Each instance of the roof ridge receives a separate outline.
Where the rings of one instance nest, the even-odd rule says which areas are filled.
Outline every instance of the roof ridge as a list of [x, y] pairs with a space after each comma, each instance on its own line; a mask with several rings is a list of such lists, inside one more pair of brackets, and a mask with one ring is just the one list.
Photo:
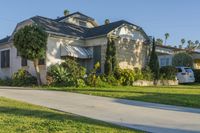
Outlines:
[[95, 19], [82, 13], [78, 11], [73, 13], [66, 15], [68, 16], [63, 16], [59, 18], [53, 20], [58, 21], [60, 21], [68, 17], [72, 16], [76, 14], [80, 14], [81, 15], [91, 19], [94, 21]]

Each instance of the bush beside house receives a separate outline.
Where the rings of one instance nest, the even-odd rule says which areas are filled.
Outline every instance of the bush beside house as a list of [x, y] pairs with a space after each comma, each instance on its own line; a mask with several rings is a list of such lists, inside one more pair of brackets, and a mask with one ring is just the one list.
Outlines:
[[195, 78], [195, 82], [200, 83], [200, 70], [194, 69], [193, 70]]

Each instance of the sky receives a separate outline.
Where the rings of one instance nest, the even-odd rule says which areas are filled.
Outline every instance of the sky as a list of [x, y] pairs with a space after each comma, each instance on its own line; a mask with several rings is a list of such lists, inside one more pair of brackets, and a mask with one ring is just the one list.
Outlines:
[[100, 25], [104, 23], [104, 20], [108, 18], [111, 22], [123, 19], [126, 20], [143, 28], [146, 33], [150, 36], [154, 36], [155, 38], [159, 38], [164, 39], [164, 34], [169, 32], [170, 36], [167, 44], [174, 45], [179, 45], [182, 38], [193, 41], [200, 40], [200, 0], [0, 0], [0, 39], [12, 33], [17, 23], [34, 16], [38, 15], [51, 18], [56, 18], [59, 16], [63, 16], [63, 12], [66, 8], [72, 13], [78, 11], [83, 13], [94, 18]]

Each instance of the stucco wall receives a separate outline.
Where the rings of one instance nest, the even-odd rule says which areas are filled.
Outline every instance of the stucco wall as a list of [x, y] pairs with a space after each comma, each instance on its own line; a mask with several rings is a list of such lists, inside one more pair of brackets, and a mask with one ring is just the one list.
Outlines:
[[[32, 75], [36, 76], [36, 74], [34, 66], [32, 61], [28, 61], [26, 67], [22, 67], [21, 64], [21, 57], [19, 56], [17, 56], [17, 50], [13, 45], [11, 42], [10, 44], [4, 45], [0, 47], [0, 52], [6, 50], [10, 50], [10, 67], [6, 68], [0, 68], [0, 78], [11, 78], [14, 73], [18, 71], [18, 70], [22, 68], [26, 70], [32, 74]], [[40, 65], [42, 66], [38, 66], [40, 67], [41, 77], [42, 82], [45, 83], [46, 81], [46, 69], [45, 65]]]
[[[134, 69], [135, 67], [140, 68], [145, 67], [146, 63], [147, 63], [148, 53], [148, 46], [143, 44], [144, 43], [134, 41], [130, 41], [130, 42], [126, 44], [121, 41], [122, 40], [119, 40], [115, 41], [115, 42], [117, 50], [117, 60], [119, 64], [119, 66], [123, 69]], [[105, 37], [99, 37], [101, 38], [91, 39], [86, 41], [86, 45], [89, 46], [101, 46], [101, 54], [102, 52], [101, 59], [101, 69], [103, 73], [104, 71], [104, 66], [106, 54], [107, 42], [107, 38]]]
[[147, 60], [148, 57], [147, 56], [148, 47], [142, 43], [141, 42], [131, 41], [129, 43], [125, 43], [118, 41], [116, 41], [117, 55], [118, 62], [120, 67], [124, 69], [132, 69], [137, 68], [141, 69], [141, 68], [145, 67]]

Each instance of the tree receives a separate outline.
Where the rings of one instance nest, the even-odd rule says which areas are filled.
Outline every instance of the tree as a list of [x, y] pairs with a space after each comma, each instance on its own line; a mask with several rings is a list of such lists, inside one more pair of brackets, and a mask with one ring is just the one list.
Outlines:
[[195, 42], [195, 47], [198, 48], [200, 43], [199, 42], [197, 39]]
[[45, 31], [41, 28], [35, 25], [29, 25], [31, 26], [26, 26], [23, 28], [19, 29], [15, 35], [14, 36], [14, 45], [18, 51], [21, 57], [29, 60], [33, 61], [36, 73], [37, 79], [38, 86], [39, 85], [41, 85], [40, 71], [38, 66], [39, 60], [39, 59], [43, 59], [45, 57], [47, 41], [47, 35]]
[[112, 38], [108, 38], [107, 44], [106, 55], [106, 59], [104, 69], [105, 67], [105, 71], [104, 71], [106, 75], [110, 75], [114, 72], [117, 67], [117, 61], [116, 52], [116, 48], [114, 40]]
[[185, 43], [187, 41], [183, 38], [182, 37], [181, 41], [182, 47]]
[[104, 68], [105, 69], [104, 72], [107, 76], [108, 75], [112, 74], [112, 57], [111, 53], [112, 51], [111, 40], [109, 37], [107, 41], [106, 57]]
[[158, 57], [156, 51], [155, 37], [154, 39], [153, 37], [153, 43], [151, 52], [149, 64], [149, 68], [150, 68], [152, 73], [153, 73], [155, 81], [156, 80], [157, 80], [159, 76], [159, 66]]
[[112, 54], [111, 52], [112, 56], [111, 54], [112, 58], [112, 71], [116, 71], [115, 70], [117, 67], [117, 62], [116, 49], [115, 41], [112, 39], [111, 43], [112, 49]]
[[182, 66], [189, 67], [193, 67], [193, 62], [192, 55], [191, 57], [188, 53], [184, 52], [180, 52], [182, 53], [175, 54], [172, 60], [172, 65], [175, 66]]
[[170, 36], [170, 34], [169, 33], [165, 33], [165, 46], [167, 42], [167, 40]]
[[163, 45], [163, 40], [159, 38], [157, 39], [156, 40], [156, 44], [159, 45]]
[[66, 9], [64, 11], [64, 16], [65, 16], [69, 15], [70, 11]]
[[192, 49], [194, 48], [194, 43], [190, 40], [188, 40], [188, 44], [187, 48]]

